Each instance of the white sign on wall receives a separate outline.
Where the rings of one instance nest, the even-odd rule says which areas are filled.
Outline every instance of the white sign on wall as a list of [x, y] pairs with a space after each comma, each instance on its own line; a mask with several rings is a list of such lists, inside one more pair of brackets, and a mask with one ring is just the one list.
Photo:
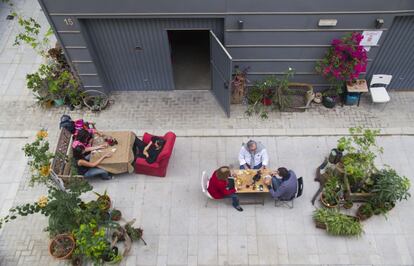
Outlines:
[[368, 51], [369, 51], [371, 46], [373, 46], [377, 45], [381, 36], [383, 32], [384, 31], [363, 31], [362, 35], [363, 35], [364, 38], [361, 40], [360, 45], [364, 46], [365, 50]]

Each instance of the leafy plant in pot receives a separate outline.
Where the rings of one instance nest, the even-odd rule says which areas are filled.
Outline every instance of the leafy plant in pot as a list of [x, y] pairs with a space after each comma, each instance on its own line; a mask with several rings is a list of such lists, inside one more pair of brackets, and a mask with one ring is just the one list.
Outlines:
[[111, 220], [115, 221], [119, 221], [121, 219], [122, 215], [121, 211], [116, 209], [113, 209], [110, 213]]
[[349, 182], [351, 192], [356, 192], [361, 190], [365, 186], [372, 184], [371, 175], [377, 170], [374, 164], [374, 161], [378, 154], [383, 153], [383, 148], [377, 145], [376, 138], [380, 131], [378, 130], [363, 129], [362, 127], [349, 128], [350, 136], [348, 137], [341, 137], [338, 141], [338, 147], [344, 150], [344, 155], [342, 158], [343, 167]]
[[342, 89], [346, 81], [351, 81], [357, 79], [361, 73], [366, 71], [367, 61], [367, 54], [365, 48], [360, 43], [363, 38], [362, 34], [358, 32], [347, 34], [340, 39], [334, 39], [331, 44], [331, 46], [326, 53], [324, 58], [316, 64], [315, 70], [324, 77], [327, 81], [331, 83], [331, 88], [335, 95], [338, 95], [342, 93]]
[[363, 221], [368, 219], [373, 216], [374, 212], [372, 205], [368, 202], [369, 203], [364, 203], [358, 207], [356, 215], [360, 220], [361, 221]]
[[86, 107], [88, 107], [90, 110], [95, 112], [100, 111], [106, 108], [109, 102], [108, 96], [104, 93], [100, 91], [94, 90], [88, 90], [84, 92], [84, 94], [83, 101]]
[[260, 118], [264, 119], [268, 118], [269, 107], [272, 103], [272, 97], [275, 91], [278, 84], [278, 80], [273, 76], [272, 76], [262, 81], [256, 81], [253, 87], [249, 89], [246, 96], [247, 100], [248, 107], [245, 113], [249, 116], [255, 114], [259, 115]]
[[328, 233], [333, 235], [342, 236], [360, 236], [363, 232], [361, 223], [359, 222], [358, 218], [351, 216], [346, 215], [341, 213], [335, 209], [330, 209], [320, 208], [315, 210], [313, 214], [313, 218], [318, 228], [321, 228], [325, 227]]
[[398, 173], [393, 169], [389, 168], [387, 169], [383, 169], [374, 175], [373, 174], [374, 183], [371, 191], [372, 195], [370, 201], [374, 207], [374, 209], [384, 214], [393, 208], [398, 201], [407, 200], [411, 196], [409, 192], [410, 186], [410, 180], [406, 177], [398, 175]]
[[61, 234], [56, 236], [50, 241], [49, 246], [49, 254], [54, 257], [58, 259], [69, 259], [72, 254], [75, 248], [75, 241], [71, 234]]
[[340, 185], [338, 177], [334, 175], [332, 175], [326, 182], [322, 191], [321, 197], [321, 201], [324, 206], [330, 208], [334, 208], [338, 206], [340, 198], [339, 197], [339, 193], [341, 189], [341, 185]]

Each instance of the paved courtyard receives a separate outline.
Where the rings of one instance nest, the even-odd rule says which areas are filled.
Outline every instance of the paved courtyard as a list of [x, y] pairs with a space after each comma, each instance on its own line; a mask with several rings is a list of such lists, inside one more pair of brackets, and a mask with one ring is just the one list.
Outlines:
[[[373, 128], [381, 128], [384, 135], [379, 139], [386, 151], [377, 163], [385, 162], [409, 177], [414, 185], [414, 157], [411, 153], [414, 147], [414, 92], [391, 92], [391, 101], [383, 111], [377, 107], [372, 108], [368, 94], [362, 98], [361, 107], [349, 106], [328, 109], [316, 105], [304, 113], [272, 113], [267, 121], [244, 115], [245, 106], [235, 104], [231, 109], [231, 118], [227, 118], [210, 91], [143, 92], [111, 93], [112, 105], [102, 113], [92, 113], [85, 110], [72, 112], [66, 108], [41, 109], [25, 86], [25, 74], [36, 70], [42, 60], [29, 48], [12, 46], [17, 32], [16, 21], [5, 21], [9, 9], [0, 3], [0, 216], [5, 215], [10, 207], [16, 204], [36, 200], [47, 191], [38, 187], [30, 188], [27, 183], [28, 174], [22, 146], [31, 139], [39, 128], [49, 129], [53, 147], [58, 133], [58, 122], [61, 115], [66, 113], [74, 117], [94, 121], [101, 130], [131, 130], [140, 135], [145, 131], [162, 134], [172, 129], [178, 136], [167, 178], [159, 178], [133, 174], [117, 176], [113, 181], [92, 181], [96, 191], [108, 190], [115, 203], [127, 218], [137, 218], [136, 225], [142, 226], [148, 246], [134, 243], [132, 251], [121, 265], [334, 265], [414, 265], [414, 199], [397, 205], [386, 218], [377, 215], [364, 223], [365, 234], [360, 239], [329, 237], [325, 232], [314, 227], [311, 217], [313, 209], [310, 200], [319, 185], [313, 181], [315, 168], [335, 143], [338, 135], [346, 134], [349, 127], [360, 125]], [[296, 171], [305, 181], [304, 195], [296, 202], [294, 210], [275, 208], [269, 196], [264, 205], [244, 206], [244, 213], [236, 212], [227, 201], [209, 202], [206, 208], [200, 189], [200, 176], [203, 169], [209, 173], [223, 164], [235, 163], [241, 142], [252, 136], [264, 143], [270, 151], [271, 167], [285, 166]], [[31, 265], [61, 265], [65, 263], [51, 259], [47, 252], [48, 236], [42, 230], [46, 225], [46, 219], [36, 215], [16, 220], [0, 231], [0, 266]], [[48, 25], [36, 0], [21, 0], [14, 5], [25, 14], [37, 18], [42, 25]]]
[[[144, 227], [144, 235], [148, 245], [134, 244], [131, 254], [125, 259], [123, 265], [288, 265], [324, 265], [328, 264], [361, 265], [414, 265], [414, 232], [412, 224], [414, 217], [414, 201], [401, 202], [386, 218], [380, 216], [374, 217], [364, 223], [365, 234], [360, 238], [330, 237], [324, 231], [315, 228], [311, 218], [313, 207], [309, 201], [319, 185], [312, 180], [315, 168], [336, 142], [337, 137], [268, 137], [256, 138], [265, 144], [269, 151], [272, 167], [285, 166], [295, 170], [297, 174], [304, 177], [304, 195], [296, 201], [295, 209], [275, 208], [269, 196], [264, 205], [244, 205], [244, 212], [236, 212], [227, 201], [210, 201], [205, 208], [205, 199], [200, 190], [200, 176], [202, 169], [211, 172], [220, 165], [236, 162], [236, 158], [241, 142], [247, 139], [240, 137], [181, 137], [177, 139], [167, 178], [159, 178], [133, 174], [117, 176], [113, 181], [92, 181], [96, 191], [108, 190], [116, 205], [127, 218], [137, 218], [136, 224]], [[41, 231], [47, 225], [44, 217], [34, 216], [21, 218], [6, 226], [0, 236], [0, 265], [59, 265], [47, 253], [47, 235]], [[414, 138], [410, 136], [380, 137], [379, 143], [385, 148], [385, 152], [378, 161], [387, 163], [414, 181], [414, 158], [411, 154]], [[15, 204], [37, 199], [45, 190], [27, 187], [27, 172], [21, 181], [15, 200]], [[9, 184], [24, 171], [24, 164], [14, 165], [14, 169], [21, 169], [2, 177], [2, 184]], [[20, 147], [8, 144], [10, 152], [17, 154]]]

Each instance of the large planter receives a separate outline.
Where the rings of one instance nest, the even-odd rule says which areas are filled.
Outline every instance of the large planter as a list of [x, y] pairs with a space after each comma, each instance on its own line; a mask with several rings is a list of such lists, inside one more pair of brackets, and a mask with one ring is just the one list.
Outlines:
[[289, 83], [287, 90], [284, 91], [280, 97], [283, 104], [280, 104], [281, 108], [280, 111], [285, 112], [304, 112], [309, 106], [314, 97], [312, 85], [304, 83]]
[[86, 96], [83, 99], [85, 106], [87, 106], [91, 111], [96, 112], [100, 111], [106, 108], [109, 102], [109, 100], [108, 96], [104, 93], [100, 91], [94, 90], [88, 90], [84, 92]]
[[49, 246], [49, 254], [54, 257], [61, 260], [68, 259], [70, 258], [75, 248], [76, 244], [75, 240], [74, 239], [71, 235], [67, 234], [60, 234], [55, 237], [50, 241]]

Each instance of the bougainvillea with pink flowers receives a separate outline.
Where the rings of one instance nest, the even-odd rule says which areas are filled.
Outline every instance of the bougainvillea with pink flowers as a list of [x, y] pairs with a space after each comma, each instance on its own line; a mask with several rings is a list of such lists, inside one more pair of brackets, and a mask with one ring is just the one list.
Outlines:
[[359, 45], [363, 38], [363, 34], [356, 32], [345, 35], [345, 36], [340, 39], [334, 39], [332, 42], [330, 47], [322, 61], [319, 61], [316, 66], [316, 71], [322, 75], [326, 79], [334, 86], [341, 88], [344, 81], [352, 81], [358, 78], [361, 72], [365, 72], [367, 64], [367, 53], [363, 46]]

